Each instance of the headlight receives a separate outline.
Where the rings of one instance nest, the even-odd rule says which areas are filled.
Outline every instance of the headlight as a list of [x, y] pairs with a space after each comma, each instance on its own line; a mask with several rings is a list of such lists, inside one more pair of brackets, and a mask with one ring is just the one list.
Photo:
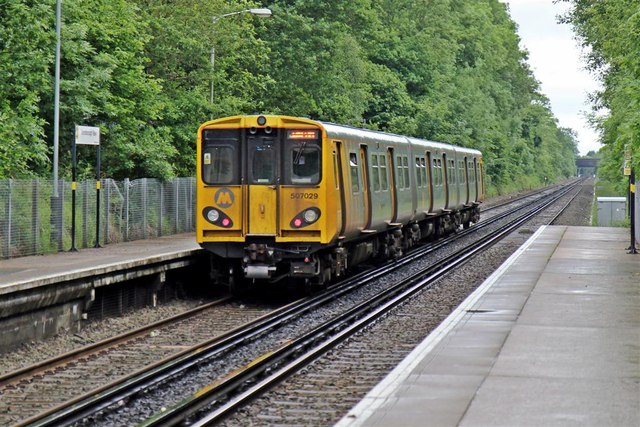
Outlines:
[[309, 209], [304, 212], [304, 219], [307, 223], [311, 223], [315, 222], [318, 218], [318, 215], [316, 211], [311, 209]]
[[214, 223], [217, 222], [220, 216], [219, 212], [215, 209], [211, 209], [207, 214], [207, 218], [210, 222]]

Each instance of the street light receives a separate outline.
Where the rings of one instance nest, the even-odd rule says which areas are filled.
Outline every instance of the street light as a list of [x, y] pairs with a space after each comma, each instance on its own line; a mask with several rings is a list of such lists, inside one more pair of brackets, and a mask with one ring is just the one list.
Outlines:
[[[267, 8], [254, 8], [232, 12], [212, 17], [212, 21], [214, 26], [218, 20], [225, 17], [245, 13], [249, 13], [258, 17], [267, 18], [272, 16], [272, 11]], [[210, 104], [213, 108], [214, 84], [213, 77], [215, 57], [215, 46], [212, 46], [211, 51], [210, 63], [211, 65], [211, 76], [212, 74], [210, 85]]]

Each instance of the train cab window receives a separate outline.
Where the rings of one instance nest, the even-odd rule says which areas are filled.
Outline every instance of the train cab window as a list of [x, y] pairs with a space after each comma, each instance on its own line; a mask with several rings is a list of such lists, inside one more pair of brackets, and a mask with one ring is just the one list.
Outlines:
[[239, 184], [239, 180], [240, 172], [237, 166], [239, 163], [239, 155], [237, 148], [239, 137], [239, 131], [232, 129], [205, 129], [202, 135], [202, 154], [201, 163], [202, 179], [205, 184], [212, 185], [220, 185]]
[[318, 130], [288, 130], [287, 134], [284, 164], [284, 184], [295, 185], [314, 185], [319, 183], [321, 178], [321, 148]]
[[266, 185], [275, 183], [276, 161], [276, 150], [274, 146], [276, 141], [270, 138], [249, 138], [249, 149], [250, 169], [250, 182], [253, 184], [262, 184]]
[[356, 153], [350, 153], [349, 156], [351, 181], [352, 189], [352, 193], [358, 193], [360, 189], [358, 169], [358, 159]]

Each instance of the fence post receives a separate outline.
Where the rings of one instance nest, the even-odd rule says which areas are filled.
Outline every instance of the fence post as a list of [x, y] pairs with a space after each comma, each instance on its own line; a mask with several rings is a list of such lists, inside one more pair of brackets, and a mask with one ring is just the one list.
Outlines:
[[104, 243], [107, 244], [111, 243], [109, 239], [110, 217], [110, 195], [111, 179], [106, 178], [105, 181], [105, 187], [104, 209], [105, 215], [104, 238]]
[[129, 241], [129, 213], [130, 195], [129, 190], [130, 186], [130, 182], [129, 178], [124, 178], [124, 206], [125, 214], [124, 237], [124, 241]]
[[87, 180], [84, 180], [82, 185], [83, 189], [83, 200], [82, 204], [83, 212], [83, 232], [82, 247], [85, 248], [89, 247], [88, 241], [89, 229], [88, 231], [89, 205], [89, 187], [91, 182]]
[[194, 200], [195, 200], [194, 193], [194, 179], [190, 177], [188, 179], [189, 184], [189, 188], [188, 219], [188, 231], [194, 231], [195, 215], [194, 216], [195, 211]]
[[38, 200], [39, 198], [39, 179], [32, 180], [32, 220], [31, 225], [33, 241], [33, 246], [32, 251], [34, 255], [39, 253], [39, 220], [38, 222], [39, 206]]
[[63, 251], [64, 221], [64, 186], [65, 180], [59, 180], [59, 217], [58, 222], [59, 226], [58, 241], [58, 253]]
[[143, 178], [142, 181], [142, 199], [143, 219], [143, 239], [147, 239], [147, 178]]
[[173, 183], [174, 183], [174, 218], [174, 227], [173, 233], [177, 235], [179, 228], [179, 180], [180, 179], [176, 178]]
[[164, 201], [164, 188], [165, 182], [161, 181], [160, 183], [159, 181], [159, 194], [159, 210], [158, 214], [159, 219], [158, 230], [158, 237], [162, 236], [163, 219]]
[[11, 258], [11, 246], [12, 212], [12, 189], [13, 183], [12, 179], [8, 179], [8, 196], [6, 200], [5, 210], [7, 214], [5, 221], [6, 221], [5, 228], [5, 244], [3, 249], [5, 258]]

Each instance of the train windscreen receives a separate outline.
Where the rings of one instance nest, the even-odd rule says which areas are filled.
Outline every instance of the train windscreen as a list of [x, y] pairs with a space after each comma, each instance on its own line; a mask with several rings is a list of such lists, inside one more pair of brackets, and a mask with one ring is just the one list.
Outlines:
[[230, 130], [224, 129], [208, 129], [203, 131], [202, 144], [202, 156], [201, 160], [202, 170], [202, 179], [206, 184], [213, 185], [220, 185], [239, 184], [240, 180], [240, 174], [237, 166], [240, 162], [239, 143], [239, 131], [235, 129]]
[[319, 130], [315, 129], [309, 130], [288, 130], [286, 134], [284, 157], [284, 184], [289, 185], [314, 185], [319, 183], [321, 179], [321, 144]]

